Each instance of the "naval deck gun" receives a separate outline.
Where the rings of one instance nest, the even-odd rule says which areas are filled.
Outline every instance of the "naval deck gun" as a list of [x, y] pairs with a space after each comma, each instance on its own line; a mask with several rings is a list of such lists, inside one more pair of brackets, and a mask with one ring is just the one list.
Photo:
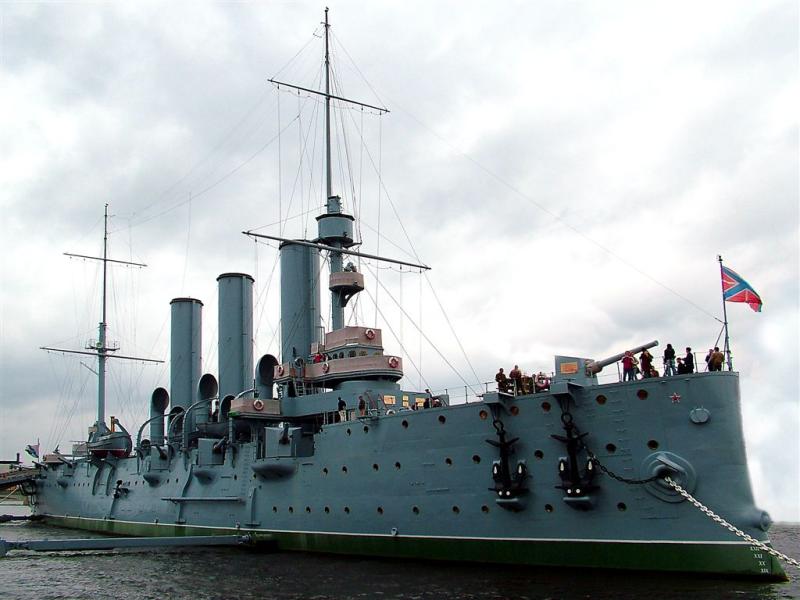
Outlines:
[[[627, 351], [622, 352], [598, 361], [587, 360], [585, 364], [587, 375], [595, 375], [600, 372], [601, 372], [604, 367], [617, 362], [622, 359]], [[658, 341], [655, 340], [628, 350], [633, 354], [635, 354], [654, 347], [658, 345]]]
[[[584, 358], [563, 356], [555, 356], [555, 372], [552, 383], [567, 382], [583, 385], [592, 385], [597, 384], [597, 374], [601, 372], [603, 368], [620, 360], [624, 357], [625, 351], [600, 360]], [[658, 345], [659, 341], [655, 340], [627, 350], [634, 354]]]

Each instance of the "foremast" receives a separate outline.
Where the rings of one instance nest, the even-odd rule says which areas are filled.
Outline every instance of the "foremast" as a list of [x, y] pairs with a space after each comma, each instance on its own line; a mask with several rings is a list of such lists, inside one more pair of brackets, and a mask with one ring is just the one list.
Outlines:
[[353, 231], [354, 216], [343, 212], [341, 197], [333, 192], [331, 102], [335, 100], [382, 113], [389, 113], [388, 109], [345, 98], [331, 93], [330, 26], [327, 7], [323, 23], [325, 51], [324, 56], [325, 78], [324, 92], [272, 79], [271, 83], [324, 97], [325, 104], [325, 175], [326, 185], [325, 212], [317, 217], [318, 227], [317, 237], [313, 240], [290, 239], [244, 231], [246, 235], [256, 238], [263, 238], [281, 242], [281, 297], [282, 361], [308, 357], [310, 345], [322, 341], [319, 335], [319, 266], [316, 258], [321, 250], [329, 252], [330, 330], [335, 332], [344, 328], [344, 308], [353, 296], [364, 289], [364, 277], [351, 262], [344, 263], [344, 255], [389, 262], [423, 270], [430, 269], [426, 265], [411, 263], [358, 252], [352, 248], [359, 243], [354, 240]]
[[[330, 68], [328, 7], [326, 7], [324, 24], [325, 52], [325, 119], [326, 163], [326, 213], [318, 217], [318, 240], [338, 249], [351, 247], [355, 244], [352, 233], [353, 217], [341, 212], [341, 197], [333, 195], [331, 149], [330, 106], [331, 102], [330, 87]], [[348, 281], [336, 280], [335, 274], [343, 272], [343, 260], [341, 252], [335, 250], [330, 252], [330, 276], [329, 289], [331, 293], [331, 330], [338, 330], [344, 326], [344, 307], [351, 296], [363, 290], [363, 275], [356, 275]]]

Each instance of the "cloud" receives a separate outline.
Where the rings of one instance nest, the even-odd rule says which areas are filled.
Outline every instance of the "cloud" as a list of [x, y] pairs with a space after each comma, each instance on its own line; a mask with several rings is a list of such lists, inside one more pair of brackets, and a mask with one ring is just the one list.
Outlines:
[[[453, 372], [390, 301], [381, 306], [431, 388], [460, 388], [476, 380], [447, 323], [449, 319], [480, 381], [491, 379], [498, 365], [550, 370], [554, 353], [601, 357], [652, 339], [702, 351], [717, 340], [721, 315], [717, 254], [749, 280], [766, 300], [759, 316], [742, 305], [728, 305], [736, 365], [741, 370], [745, 429], [757, 499], [779, 519], [800, 520], [798, 489], [779, 489], [797, 456], [798, 394], [798, 101], [797, 6], [789, 2], [664, 5], [500, 4], [488, 13], [482, 4], [414, 2], [392, 7], [344, 2], [332, 8], [337, 75], [349, 97], [391, 108], [384, 118], [353, 111], [345, 120], [350, 146], [335, 146], [333, 155], [354, 167], [352, 179], [337, 169], [334, 182], [351, 210], [359, 206], [366, 251], [375, 251], [380, 230], [382, 254], [418, 257], [435, 268], [428, 275], [447, 314], [445, 320], [424, 278], [380, 270], [383, 301], [392, 293], [459, 372]], [[113, 255], [150, 265], [141, 271], [114, 270], [116, 294], [110, 319], [115, 338], [136, 355], [167, 359], [169, 299], [181, 295], [205, 301], [204, 370], [215, 372], [216, 274], [235, 270], [254, 273], [258, 298], [257, 353], [276, 352], [277, 308], [274, 249], [256, 245], [238, 232], [294, 215], [284, 233], [298, 236], [311, 227], [322, 196], [322, 140], [309, 134], [320, 117], [318, 103], [274, 90], [265, 80], [276, 73], [314, 84], [321, 65], [317, 44], [318, 8], [305, 5], [206, 4], [187, 12], [181, 4], [23, 4], [3, 5], [3, 93], [0, 97], [2, 222], [0, 454], [12, 454], [34, 434], [16, 427], [29, 409], [41, 416], [42, 442], [83, 438], [93, 409], [91, 375], [79, 362], [42, 353], [38, 345], [80, 346], [96, 334], [98, 278], [91, 264], [64, 258], [61, 252], [98, 253], [103, 204], [111, 204]], [[114, 366], [111, 401], [131, 422], [144, 417], [151, 389], [167, 383], [167, 367]], [[359, 321], [372, 322], [376, 312], [362, 293]], [[300, 156], [298, 140], [305, 135], [317, 154]], [[307, 103], [301, 119], [291, 121], [299, 104]]]

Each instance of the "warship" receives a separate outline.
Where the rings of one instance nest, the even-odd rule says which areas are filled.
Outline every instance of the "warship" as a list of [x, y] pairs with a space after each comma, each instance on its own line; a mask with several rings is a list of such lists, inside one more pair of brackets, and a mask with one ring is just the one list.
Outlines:
[[[149, 419], [129, 433], [115, 417], [105, 418], [105, 361], [121, 358], [106, 340], [105, 301], [98, 340], [85, 351], [98, 359], [98, 409], [84, 448], [71, 454], [51, 453], [41, 458], [38, 471], [21, 483], [35, 514], [52, 525], [125, 536], [196, 536], [248, 534], [283, 551], [306, 551], [408, 559], [431, 559], [553, 567], [659, 571], [781, 580], [786, 577], [768, 542], [770, 517], [754, 505], [743, 436], [738, 372], [730, 370], [611, 382], [597, 378], [602, 369], [621, 360], [623, 353], [602, 359], [556, 355], [552, 375], [534, 382], [510, 381], [466, 404], [405, 387], [403, 356], [384, 347], [382, 331], [377, 326], [345, 325], [344, 309], [365, 287], [365, 276], [348, 259], [390, 261], [421, 270], [428, 267], [359, 252], [354, 238], [354, 218], [331, 188], [331, 100], [361, 104], [331, 94], [327, 10], [325, 11], [325, 91], [296, 87], [325, 100], [327, 183], [324, 212], [317, 217], [317, 236], [307, 239], [262, 236], [280, 244], [280, 352], [254, 359], [253, 276], [228, 272], [218, 276], [218, 374], [201, 373], [201, 299], [172, 298], [169, 386], [152, 391]], [[321, 287], [330, 293], [330, 331], [322, 328]], [[637, 352], [657, 345], [652, 342], [624, 350]], [[111, 261], [104, 250], [103, 268]]]

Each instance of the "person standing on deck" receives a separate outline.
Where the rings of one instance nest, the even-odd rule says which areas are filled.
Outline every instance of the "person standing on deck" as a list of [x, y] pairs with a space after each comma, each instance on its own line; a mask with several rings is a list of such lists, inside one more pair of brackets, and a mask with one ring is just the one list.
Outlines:
[[623, 381], [635, 381], [635, 369], [634, 356], [630, 351], [626, 351], [622, 359], [623, 371]]
[[504, 369], [501, 367], [495, 377], [495, 381], [497, 382], [498, 386], [498, 391], [502, 392], [506, 392], [508, 384], [508, 379], [504, 372]]
[[522, 372], [516, 364], [509, 374], [514, 386], [514, 391], [515, 395], [520, 395], [522, 392]]
[[644, 349], [641, 354], [639, 358], [642, 375], [643, 378], [647, 378], [651, 377], [652, 365], [653, 357], [651, 353], [646, 349]]
[[690, 347], [686, 347], [686, 355], [684, 358], [684, 366], [686, 374], [694, 373], [695, 368], [694, 367], [694, 357]]
[[664, 371], [664, 376], [671, 376], [676, 374], [675, 365], [675, 360], [676, 356], [675, 351], [671, 344], [668, 343], [663, 355]]
[[721, 371], [724, 360], [724, 356], [717, 346], [715, 347], [709, 361], [709, 371]]

